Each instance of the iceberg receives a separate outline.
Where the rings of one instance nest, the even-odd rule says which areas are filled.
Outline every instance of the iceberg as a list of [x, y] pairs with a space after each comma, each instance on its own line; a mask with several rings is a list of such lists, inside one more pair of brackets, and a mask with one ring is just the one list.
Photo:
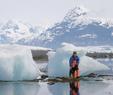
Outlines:
[[36, 65], [32, 58], [31, 50], [22, 46], [16, 45], [0, 45], [0, 80], [9, 80], [7, 81], [12, 80], [10, 81], [17, 80], [29, 80], [36, 79], [40, 72], [39, 73], [39, 69], [36, 68]]
[[79, 49], [77, 47], [71, 44], [63, 43], [60, 49], [59, 47], [56, 51], [57, 52], [52, 53], [54, 52], [49, 52], [48, 54], [49, 58], [48, 69], [48, 76], [51, 77], [69, 77], [69, 59], [72, 54], [73, 51], [77, 51], [78, 53], [79, 58], [80, 56], [80, 62], [79, 66], [80, 70], [80, 75], [82, 76], [87, 75], [91, 73], [97, 72], [98, 71], [102, 71], [109, 70], [109, 68], [105, 65], [92, 58], [85, 56], [86, 53], [80, 49], [80, 52]]

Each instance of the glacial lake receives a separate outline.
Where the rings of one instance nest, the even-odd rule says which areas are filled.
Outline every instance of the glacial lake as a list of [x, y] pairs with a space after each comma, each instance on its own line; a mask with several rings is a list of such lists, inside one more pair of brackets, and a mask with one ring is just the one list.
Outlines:
[[97, 81], [89, 80], [91, 81], [82, 81], [82, 80], [78, 82], [68, 83], [69, 82], [63, 83], [55, 83], [39, 82], [1, 82], [0, 85], [0, 95], [113, 95], [113, 80], [109, 80]]
[[[67, 83], [69, 82], [63, 83], [55, 83], [39, 82], [0, 82], [0, 95], [113, 95], [113, 76], [112, 78], [108, 79], [110, 78], [106, 79], [108, 80], [104, 79], [102, 81], [88, 80], [81, 80], [77, 82]], [[111, 60], [107, 59], [105, 60], [101, 59], [97, 60], [103, 63], [109, 67], [111, 68], [111, 70], [107, 72], [103, 72], [106, 74], [111, 74], [109, 75], [113, 74], [113, 59]]]

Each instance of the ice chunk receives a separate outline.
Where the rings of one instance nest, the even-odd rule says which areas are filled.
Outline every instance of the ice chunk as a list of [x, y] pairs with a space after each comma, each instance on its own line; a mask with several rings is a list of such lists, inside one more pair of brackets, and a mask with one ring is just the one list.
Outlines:
[[96, 60], [95, 60], [92, 58], [85, 56], [80, 57], [81, 60], [80, 63], [79, 68], [80, 66], [80, 74], [82, 75], [86, 75], [94, 72], [101, 71], [109, 70], [109, 68], [105, 65], [101, 63]]
[[32, 58], [31, 50], [27, 48], [21, 47], [23, 46], [13, 45], [1, 45], [0, 48], [0, 80], [31, 80], [37, 78], [38, 74], [39, 74], [39, 70], [37, 69], [36, 68], [35, 64]]
[[[48, 70], [48, 75], [51, 77], [68, 77], [69, 75], [69, 59], [73, 51], [76, 51], [76, 48], [73, 48], [76, 46], [69, 44], [63, 44], [63, 46], [61, 48], [57, 49], [55, 54], [51, 53], [53, 54], [49, 53], [48, 55], [51, 57], [49, 57]], [[109, 68], [105, 65], [101, 63], [100, 63], [97, 61], [89, 57], [85, 56], [85, 53], [82, 51], [77, 51], [79, 52], [78, 54], [80, 58], [80, 66], [79, 64], [80, 71], [80, 75], [85, 75], [98, 71], [108, 70]]]

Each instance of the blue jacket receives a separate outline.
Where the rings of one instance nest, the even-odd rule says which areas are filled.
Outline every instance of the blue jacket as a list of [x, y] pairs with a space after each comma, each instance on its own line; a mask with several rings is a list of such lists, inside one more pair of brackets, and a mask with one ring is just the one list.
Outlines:
[[76, 61], [79, 66], [79, 60], [80, 60], [78, 56], [71, 56], [69, 61], [70, 67], [72, 63], [75, 59]]

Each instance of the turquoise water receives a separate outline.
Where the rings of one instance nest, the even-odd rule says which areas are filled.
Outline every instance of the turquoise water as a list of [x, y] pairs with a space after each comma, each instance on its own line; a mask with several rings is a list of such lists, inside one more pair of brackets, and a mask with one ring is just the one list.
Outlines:
[[0, 95], [46, 95], [44, 94], [49, 95], [75, 95], [74, 93], [76, 93], [76, 95], [109, 95], [113, 95], [113, 80], [105, 80], [103, 81], [84, 81], [76, 82], [69, 84], [71, 83], [54, 83], [54, 84], [43, 82], [1, 82], [0, 85]]

